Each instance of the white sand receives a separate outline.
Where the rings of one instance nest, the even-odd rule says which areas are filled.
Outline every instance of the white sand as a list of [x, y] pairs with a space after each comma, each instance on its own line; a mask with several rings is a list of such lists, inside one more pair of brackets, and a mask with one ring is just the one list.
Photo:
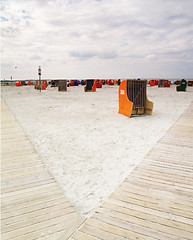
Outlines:
[[193, 88], [189, 87], [187, 92], [176, 92], [176, 85], [169, 88], [148, 87], [148, 99], [154, 102], [153, 116], [147, 116], [143, 115], [130, 118], [118, 114], [118, 86], [105, 86], [93, 93], [85, 93], [82, 86], [68, 88], [68, 92], [58, 92], [56, 88], [47, 87], [47, 90], [42, 92], [35, 90], [33, 86], [19, 87], [2, 87], [2, 96], [21, 125], [37, 151], [50, 171], [62, 188], [65, 194], [71, 202], [76, 208], [79, 213], [88, 216], [112, 193], [138, 163], [143, 160], [146, 154], [156, 143], [160, 138], [172, 125], [184, 111], [193, 99]]

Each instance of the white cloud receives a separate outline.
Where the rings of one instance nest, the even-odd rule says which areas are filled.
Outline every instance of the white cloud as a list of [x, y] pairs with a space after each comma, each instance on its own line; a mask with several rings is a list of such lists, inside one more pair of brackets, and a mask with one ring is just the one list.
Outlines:
[[[190, 68], [193, 58], [192, 48], [193, 44], [193, 18], [192, 13], [193, 1], [189, 0], [170, 0], [166, 1], [160, 0], [103, 0], [99, 1], [93, 0], [32, 0], [28, 1], [4, 0], [2, 9], [2, 18], [7, 21], [2, 21], [2, 63], [4, 64], [2, 68], [2, 78], [8, 78], [10, 74], [9, 66], [14, 65], [19, 63], [18, 68], [27, 68], [26, 72], [19, 71], [14, 78], [36, 78], [37, 68], [40, 64], [44, 70], [45, 78], [72, 78], [70, 77], [83, 78], [92, 77], [96, 78], [105, 76], [109, 78], [137, 77], [140, 71], [141, 77], [153, 77], [156, 69], [156, 76], [164, 77], [192, 77], [193, 72]], [[183, 66], [181, 74], [176, 69], [183, 60]], [[56, 72], [51, 71], [51, 66], [55, 66]], [[96, 72], [94, 66], [99, 66]], [[159, 65], [166, 66], [160, 68]], [[65, 64], [65, 74], [64, 71], [64, 62]]]

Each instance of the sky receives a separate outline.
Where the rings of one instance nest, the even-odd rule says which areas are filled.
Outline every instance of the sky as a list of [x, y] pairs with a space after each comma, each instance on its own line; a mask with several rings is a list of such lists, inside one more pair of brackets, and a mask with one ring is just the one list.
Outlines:
[[113, 78], [117, 79], [130, 78], [180, 78], [193, 78], [193, 0], [1, 0], [1, 79], [6, 79], [10, 80], [11, 76], [13, 80], [22, 79], [38, 79], [38, 67], [41, 66], [42, 74], [42, 79], [78, 79], [97, 78], [108, 79]]

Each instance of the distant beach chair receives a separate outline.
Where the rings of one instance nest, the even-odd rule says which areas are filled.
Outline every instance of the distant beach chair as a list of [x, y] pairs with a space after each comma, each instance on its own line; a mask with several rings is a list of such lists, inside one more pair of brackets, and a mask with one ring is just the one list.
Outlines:
[[39, 80], [36, 80], [35, 82], [35, 86], [33, 87], [37, 90], [40, 90], [40, 84], [42, 86], [43, 85], [43, 81]]
[[41, 90], [39, 89], [43, 90], [46, 90], [47, 85], [47, 81], [45, 80], [36, 80], [35, 82], [35, 86], [33, 87], [37, 90]]
[[67, 91], [67, 80], [59, 80], [58, 85], [58, 91]]
[[86, 85], [85, 81], [83, 80], [82, 79], [80, 84], [83, 86]]
[[158, 82], [158, 87], [160, 88], [161, 87], [165, 87], [165, 80], [164, 79], [160, 79]]
[[170, 81], [169, 80], [165, 80], [164, 88], [165, 87], [170, 87]]
[[176, 87], [176, 90], [179, 91], [186, 91], [187, 85], [187, 81], [184, 79], [181, 80], [181, 85]]
[[43, 83], [42, 87], [41, 85], [41, 90], [46, 90], [47, 85], [47, 81], [44, 80]]
[[74, 86], [78, 86], [79, 85], [78, 80], [74, 80]]
[[188, 86], [193, 86], [193, 80], [188, 80]]
[[101, 80], [96, 79], [95, 81], [96, 85], [96, 88], [102, 88], [102, 84]]
[[121, 80], [119, 78], [117, 81], [117, 82], [118, 87], [121, 83]]
[[114, 85], [114, 81], [111, 79], [108, 80], [108, 85]]
[[89, 79], [87, 80], [86, 81], [86, 86], [84, 87], [84, 91], [87, 92], [95, 92], [96, 90], [96, 84], [94, 80], [95, 79]]
[[177, 85], [181, 85], [181, 80], [178, 80], [174, 81], [174, 84]]
[[153, 110], [153, 102], [149, 101], [147, 98], [146, 88], [147, 84], [147, 80], [125, 80], [123, 81], [122, 81], [119, 87], [119, 109], [118, 113], [122, 114], [126, 116], [131, 117], [131, 115], [140, 114], [146, 114], [151, 115]]
[[16, 83], [16, 87], [21, 87], [22, 85], [20, 81], [17, 81]]
[[155, 86], [155, 80], [150, 80], [149, 82], [150, 86]]
[[27, 84], [25, 81], [21, 81], [21, 85], [24, 86], [28, 85]]
[[70, 80], [69, 85], [70, 86], [74, 86], [74, 80]]
[[59, 83], [60, 80], [52, 80], [51, 83], [51, 87], [58, 87]]

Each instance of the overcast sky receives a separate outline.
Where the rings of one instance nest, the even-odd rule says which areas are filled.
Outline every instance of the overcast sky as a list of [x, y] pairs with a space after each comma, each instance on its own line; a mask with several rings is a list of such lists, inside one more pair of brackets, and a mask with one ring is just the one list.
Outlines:
[[1, 7], [2, 12], [1, 19], [1, 79], [10, 79], [11, 75], [14, 79], [34, 79], [38, 77], [37, 72], [39, 65], [42, 69], [42, 78], [56, 79], [61, 78], [65, 79], [104, 78], [193, 78], [193, 0], [2, 0]]

